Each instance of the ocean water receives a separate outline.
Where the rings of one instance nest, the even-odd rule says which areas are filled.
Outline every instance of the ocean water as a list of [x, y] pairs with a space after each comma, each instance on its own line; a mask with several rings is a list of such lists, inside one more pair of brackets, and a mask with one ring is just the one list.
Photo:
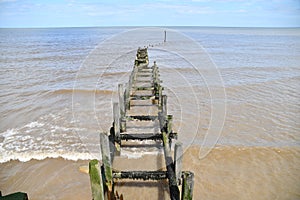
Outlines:
[[[108, 131], [112, 123], [112, 102], [116, 100], [117, 82], [125, 83], [132, 68], [136, 49], [141, 46], [149, 46], [150, 62], [157, 61], [165, 89], [164, 93], [168, 95], [168, 112], [174, 116], [174, 127], [185, 147], [184, 168], [195, 172], [195, 184], [194, 195], [195, 199], [300, 199], [300, 108], [300, 28], [216, 28], [194, 27], [169, 27], [167, 33], [167, 43], [163, 43], [163, 29], [157, 28], [138, 29], [126, 27], [116, 28], [68, 28], [46, 29], [0, 29], [0, 92], [0, 164], [0, 189], [3, 194], [19, 191], [27, 192], [30, 199], [91, 199], [91, 195], [88, 175], [80, 172], [79, 168], [87, 164], [89, 159], [99, 158], [99, 132]], [[126, 148], [121, 156], [129, 158], [125, 163], [120, 161], [120, 167], [126, 166], [130, 169], [136, 167], [135, 161], [139, 159], [152, 168], [160, 168], [157, 161], [152, 167], [153, 155], [156, 149], [143, 149], [137, 152]], [[157, 183], [150, 183], [139, 189], [145, 196], [154, 194], [154, 199], [168, 199], [168, 192], [163, 182]], [[124, 194], [125, 199], [136, 199], [136, 188], [130, 183], [123, 183], [119, 190]]]

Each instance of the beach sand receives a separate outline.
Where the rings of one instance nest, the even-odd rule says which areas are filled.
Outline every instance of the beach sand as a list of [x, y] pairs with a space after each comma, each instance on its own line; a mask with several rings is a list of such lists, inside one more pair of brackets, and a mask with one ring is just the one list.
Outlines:
[[[199, 160], [199, 147], [190, 147], [184, 154], [183, 170], [189, 170], [194, 172], [195, 176], [194, 195], [194, 199], [242, 199], [246, 200], [255, 199], [261, 200], [266, 199], [299, 199], [300, 195], [300, 175], [298, 166], [300, 166], [300, 148], [273, 148], [259, 147], [255, 148], [239, 147], [216, 147], [205, 159]], [[88, 165], [88, 161], [81, 160], [77, 161], [72, 161], [56, 158], [57, 159], [34, 160], [27, 162], [12, 161], [1, 164], [0, 179], [1, 180], [0, 187], [3, 195], [14, 192], [19, 191], [27, 192], [31, 200], [46, 199], [92, 199], [89, 179], [89, 175], [80, 171], [80, 167]], [[152, 181], [144, 182], [124, 180], [118, 180], [116, 189], [119, 194], [123, 194], [125, 199], [169, 199], [168, 192], [168, 185], [166, 181]], [[130, 170], [146, 169], [151, 170], [163, 170], [164, 162], [163, 155], [157, 156], [146, 155], [138, 159], [116, 159], [114, 166], [119, 169]]]

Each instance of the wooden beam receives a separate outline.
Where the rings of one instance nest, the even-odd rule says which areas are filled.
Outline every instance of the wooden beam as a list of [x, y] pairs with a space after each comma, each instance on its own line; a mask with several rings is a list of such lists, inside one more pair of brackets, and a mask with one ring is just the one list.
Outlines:
[[97, 160], [91, 160], [89, 163], [89, 172], [91, 187], [93, 200], [104, 200], [104, 196], [103, 183], [102, 176], [100, 168], [99, 161]]
[[161, 112], [162, 111], [164, 116], [168, 115], [167, 114], [167, 96], [166, 95], [162, 95], [161, 102], [160, 101], [161, 105], [160, 103], [161, 108]]
[[119, 144], [120, 140], [119, 142], [120, 134], [120, 113], [119, 104], [115, 102], [114, 104], [113, 102], [113, 110], [114, 126], [114, 132], [115, 142], [116, 140]]
[[179, 188], [178, 188], [175, 174], [174, 167], [173, 159], [172, 158], [170, 149], [169, 140], [168, 136], [166, 132], [162, 132], [163, 136], [163, 141], [164, 151], [165, 161], [167, 169], [167, 174], [169, 183], [169, 187], [170, 195], [171, 200], [180, 200], [180, 195]]
[[166, 122], [167, 122], [166, 126], [166, 130], [167, 134], [170, 134], [172, 132], [172, 128], [173, 124], [172, 126], [173, 116], [171, 115], [167, 115], [167, 117]]
[[128, 118], [126, 119], [134, 119], [142, 121], [153, 121], [157, 119], [159, 117], [155, 115], [131, 115], [126, 117]]
[[[136, 133], [132, 134], [120, 134], [120, 139], [123, 140], [141, 140], [139, 141], [148, 140], [161, 140], [163, 139], [162, 134], [158, 133], [159, 134], [147, 133], [143, 133], [137, 134], [139, 133]], [[177, 133], [173, 133], [173, 132], [169, 134], [169, 139], [173, 139], [177, 138]]]
[[182, 144], [181, 142], [176, 142], [174, 150], [174, 161], [175, 173], [177, 184], [179, 185], [181, 184], [182, 168], [183, 153], [183, 149]]
[[182, 194], [181, 199], [184, 200], [192, 200], [193, 198], [193, 194], [194, 178], [194, 174], [191, 172], [183, 172], [182, 175], [183, 179], [182, 188]]
[[104, 171], [106, 186], [107, 187], [109, 192], [112, 192], [113, 190], [113, 185], [112, 167], [111, 154], [109, 145], [109, 140], [107, 135], [103, 133], [100, 133], [100, 137], [102, 160]]
[[151, 180], [159, 180], [166, 179], [167, 177], [167, 172], [165, 171], [121, 171], [119, 172], [113, 172], [113, 178], [120, 179], [134, 179]]
[[118, 90], [119, 98], [120, 114], [120, 115], [122, 119], [125, 115], [125, 109], [124, 94], [124, 88], [123, 84], [118, 84]]

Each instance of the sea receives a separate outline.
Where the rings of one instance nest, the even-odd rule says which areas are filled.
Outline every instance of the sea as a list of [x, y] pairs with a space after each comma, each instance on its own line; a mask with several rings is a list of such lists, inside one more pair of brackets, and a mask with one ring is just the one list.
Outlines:
[[[150, 66], [155, 60], [160, 72], [164, 92], [168, 97], [168, 113], [173, 115], [173, 128], [178, 134], [178, 140], [184, 144], [183, 170], [189, 170], [195, 174], [193, 195], [195, 200], [235, 199], [248, 200], [252, 199], [263, 200], [267, 199], [290, 200], [300, 199], [300, 28], [252, 28], [208, 27], [92, 27], [88, 28], [22, 28], [16, 29], [0, 28], [0, 190], [3, 195], [20, 191], [27, 193], [30, 200], [51, 199], [92, 199], [89, 176], [86, 172], [89, 160], [101, 158], [99, 133], [108, 132], [113, 123], [112, 104], [118, 100], [118, 83], [126, 83], [133, 67], [137, 48], [148, 47]], [[115, 168], [124, 170], [163, 169], [163, 149], [145, 148], [123, 148], [120, 156], [122, 160], [116, 161]], [[119, 184], [118, 189], [125, 199], [169, 199], [167, 182], [162, 181], [136, 184], [131, 182]]]

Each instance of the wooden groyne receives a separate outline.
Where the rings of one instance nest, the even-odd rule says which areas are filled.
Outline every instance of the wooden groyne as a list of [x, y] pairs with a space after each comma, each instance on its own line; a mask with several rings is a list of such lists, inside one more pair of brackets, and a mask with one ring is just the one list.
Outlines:
[[[90, 161], [89, 166], [89, 170], [93, 200], [116, 199], [123, 199], [123, 195], [119, 195], [115, 190], [115, 184], [118, 179], [140, 179], [145, 181], [166, 179], [168, 181], [170, 200], [191, 200], [193, 196], [193, 184], [194, 174], [189, 171], [182, 171], [182, 162], [183, 150], [182, 143], [177, 141], [177, 133], [173, 132], [172, 127], [172, 115], [168, 115], [167, 108], [167, 96], [162, 93], [163, 89], [160, 78], [159, 71], [156, 61], [150, 68], [149, 63], [147, 48], [138, 48], [136, 57], [133, 69], [130, 75], [128, 84], [118, 84], [118, 91], [119, 103], [113, 103], [113, 126], [109, 133], [101, 133], [100, 137], [102, 160], [102, 164], [97, 160]], [[160, 142], [164, 150], [164, 155], [166, 167], [166, 171], [117, 171], [113, 170], [113, 160], [122, 150], [122, 142], [128, 140], [133, 141], [152, 140]], [[153, 123], [156, 128], [150, 130], [146, 129], [141, 125], [139, 130], [128, 125], [133, 122], [137, 122], [148, 121]], [[175, 141], [174, 156], [171, 150], [173, 140]]]
[[28, 197], [27, 193], [19, 192], [14, 193], [3, 196], [2, 195], [1, 190], [0, 192], [0, 200], [28, 200]]

